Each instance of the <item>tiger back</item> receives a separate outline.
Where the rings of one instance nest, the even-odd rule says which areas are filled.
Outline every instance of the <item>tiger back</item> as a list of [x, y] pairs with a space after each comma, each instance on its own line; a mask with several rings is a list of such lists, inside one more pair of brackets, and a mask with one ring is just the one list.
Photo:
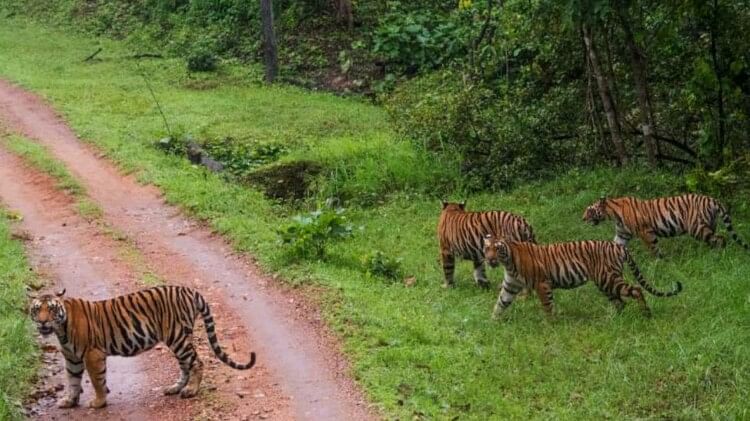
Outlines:
[[255, 362], [255, 353], [251, 353], [249, 362], [244, 364], [235, 363], [221, 348], [216, 337], [214, 320], [209, 307], [202, 294], [189, 288], [177, 286], [159, 286], [105, 300], [91, 301], [74, 298], [63, 298], [64, 291], [56, 296], [46, 294], [32, 301], [30, 309], [32, 319], [42, 335], [56, 334], [65, 358], [68, 384], [66, 395], [58, 402], [58, 406], [65, 408], [76, 406], [82, 390], [81, 379], [85, 368], [95, 389], [96, 397], [88, 404], [97, 409], [106, 405], [106, 396], [109, 391], [106, 384], [106, 358], [111, 355], [124, 356], [133, 356], [150, 349], [160, 342], [165, 343], [177, 358], [181, 372], [180, 380], [165, 390], [164, 394], [178, 394], [185, 399], [196, 395], [202, 378], [202, 364], [193, 344], [193, 331], [195, 319], [200, 315], [203, 319], [210, 346], [218, 359], [233, 368], [242, 370], [251, 368]]
[[493, 318], [496, 318], [511, 305], [517, 294], [524, 288], [535, 289], [546, 312], [553, 313], [553, 299], [552, 290], [557, 288], [568, 289], [575, 288], [590, 280], [605, 294], [618, 311], [624, 307], [624, 298], [631, 298], [638, 301], [646, 315], [651, 314], [640, 287], [627, 284], [623, 276], [623, 265], [627, 262], [639, 284], [650, 293], [657, 296], [670, 296], [678, 294], [683, 288], [678, 281], [672, 291], [666, 292], [658, 291], [644, 279], [637, 265], [626, 248], [613, 242], [601, 241], [584, 241], [539, 245], [527, 242], [499, 241], [485, 241], [485, 252], [489, 264], [493, 266], [504, 265], [505, 275], [499, 295], [493, 311]]
[[437, 232], [440, 250], [440, 257], [444, 274], [444, 287], [451, 287], [454, 283], [455, 257], [472, 261], [474, 268], [473, 276], [478, 285], [485, 288], [489, 287], [489, 283], [486, 278], [484, 266], [483, 239], [488, 235], [509, 240], [535, 242], [535, 237], [532, 228], [524, 218], [505, 211], [466, 212], [465, 203], [443, 202], [442, 209], [438, 223]]
[[733, 229], [731, 217], [722, 203], [712, 197], [695, 194], [683, 195], [644, 200], [631, 197], [611, 198], [602, 198], [584, 210], [583, 220], [594, 225], [611, 218], [615, 221], [616, 231], [614, 241], [625, 246], [634, 236], [638, 236], [655, 256], [663, 255], [657, 245], [659, 237], [670, 237], [687, 234], [714, 247], [723, 247], [726, 243], [725, 238], [716, 234], [717, 222], [720, 217], [733, 239], [746, 249], [750, 249], [750, 245], [741, 239]]

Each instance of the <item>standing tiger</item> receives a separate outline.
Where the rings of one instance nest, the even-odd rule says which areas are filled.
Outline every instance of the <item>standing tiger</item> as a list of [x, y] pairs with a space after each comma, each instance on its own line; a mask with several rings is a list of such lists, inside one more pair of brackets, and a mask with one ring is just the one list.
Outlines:
[[437, 228], [440, 250], [440, 255], [445, 278], [444, 288], [451, 287], [454, 283], [455, 257], [473, 261], [474, 269], [473, 275], [476, 282], [480, 287], [489, 288], [489, 283], [486, 278], [484, 264], [483, 239], [486, 235], [490, 234], [497, 238], [503, 238], [511, 240], [535, 242], [533, 230], [523, 217], [502, 211], [466, 212], [464, 203], [442, 202], [442, 210]]
[[110, 355], [123, 356], [133, 356], [150, 349], [160, 342], [165, 342], [178, 360], [181, 371], [181, 378], [163, 392], [168, 395], [180, 393], [181, 398], [195, 397], [202, 379], [202, 363], [199, 359], [192, 341], [194, 323], [197, 316], [202, 316], [211, 348], [221, 361], [233, 368], [243, 370], [251, 368], [255, 362], [255, 352], [251, 353], [249, 363], [237, 364], [222, 350], [216, 338], [214, 322], [208, 304], [200, 293], [189, 288], [177, 286], [159, 286], [101, 301], [90, 301], [73, 298], [62, 298], [65, 290], [55, 295], [44, 295], [33, 300], [30, 307], [31, 316], [41, 334], [46, 336], [54, 332], [59, 340], [66, 363], [68, 386], [67, 394], [58, 403], [59, 408], [67, 408], [77, 406], [82, 389], [81, 380], [85, 367], [95, 391], [95, 397], [88, 405], [93, 408], [100, 408], [106, 405], [106, 395], [109, 391], [106, 385], [106, 357]]
[[644, 279], [638, 267], [625, 247], [614, 242], [602, 241], [583, 241], [543, 245], [486, 238], [484, 242], [484, 252], [489, 264], [494, 267], [502, 264], [505, 269], [505, 276], [499, 296], [493, 311], [493, 318], [498, 318], [501, 313], [510, 306], [518, 293], [525, 287], [536, 291], [546, 312], [551, 315], [553, 308], [552, 290], [556, 288], [571, 289], [579, 286], [591, 279], [609, 299], [619, 312], [624, 306], [623, 298], [629, 297], [637, 300], [646, 316], [650, 316], [650, 310], [644, 298], [641, 288], [627, 284], [623, 277], [623, 265], [627, 262], [640, 285], [650, 293], [656, 296], [672, 296], [678, 294], [683, 288], [678, 281], [671, 292], [659, 292]]
[[721, 217], [733, 240], [745, 248], [750, 249], [749, 245], [739, 238], [732, 226], [730, 215], [724, 206], [717, 200], [708, 196], [692, 194], [646, 200], [629, 197], [615, 198], [602, 198], [584, 210], [583, 220], [594, 225], [608, 218], [614, 218], [616, 225], [616, 233], [614, 241], [625, 246], [634, 235], [639, 236], [653, 254], [660, 257], [661, 253], [657, 246], [657, 237], [671, 237], [686, 233], [715, 247], [723, 247], [727, 241], [722, 236], [716, 235], [717, 217]]

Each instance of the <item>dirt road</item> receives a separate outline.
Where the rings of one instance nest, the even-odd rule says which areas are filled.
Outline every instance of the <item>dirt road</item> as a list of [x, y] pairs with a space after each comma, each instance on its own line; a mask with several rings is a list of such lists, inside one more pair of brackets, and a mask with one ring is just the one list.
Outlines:
[[[198, 224], [182, 216], [178, 209], [165, 204], [156, 188], [140, 185], [131, 177], [121, 175], [112, 164], [100, 158], [95, 150], [81, 142], [60, 118], [40, 98], [0, 80], [0, 121], [10, 129], [45, 145], [85, 187], [91, 199], [102, 207], [104, 215], [100, 224], [91, 224], [78, 217], [72, 209], [72, 200], [54, 188], [51, 180], [29, 168], [7, 152], [0, 151], [0, 201], [23, 214], [22, 229], [28, 233], [30, 251], [34, 265], [67, 288], [69, 295], [99, 298], [140, 288], [138, 276], [143, 270], [128, 259], [117, 239], [102, 230], [102, 226], [124, 233], [128, 243], [142, 257], [137, 260], [165, 282], [195, 287], [206, 295], [216, 315], [219, 337], [226, 349], [241, 362], [252, 349], [258, 353], [258, 365], [248, 372], [234, 371], [218, 362], [205, 347], [205, 335], [201, 329], [195, 330], [201, 341], [202, 359], [210, 362], [201, 398], [192, 400], [163, 397], [158, 388], [166, 385], [178, 375], [176, 362], [167, 350], [157, 350], [129, 359], [110, 358], [112, 368], [108, 373], [110, 393], [107, 419], [190, 419], [202, 415], [224, 419], [372, 419], [378, 417], [367, 405], [360, 390], [348, 375], [348, 364], [339, 351], [338, 343], [321, 320], [319, 312], [299, 291], [287, 289], [265, 276], [245, 257], [236, 255], [226, 242]], [[93, 411], [82, 409], [63, 411], [48, 405], [39, 408], [47, 417], [94, 416]], [[48, 381], [52, 390], [60, 378], [53, 375]]]

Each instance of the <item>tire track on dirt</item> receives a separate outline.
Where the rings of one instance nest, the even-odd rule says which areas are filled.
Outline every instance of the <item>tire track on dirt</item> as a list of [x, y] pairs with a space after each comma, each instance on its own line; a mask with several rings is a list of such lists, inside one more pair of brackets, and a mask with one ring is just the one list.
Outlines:
[[37, 97], [0, 80], [0, 119], [5, 120], [11, 128], [45, 145], [84, 185], [91, 198], [103, 208], [105, 221], [128, 235], [158, 274], [171, 282], [197, 287], [202, 291], [211, 291], [213, 297], [238, 316], [238, 324], [247, 329], [253, 348], [257, 350], [260, 363], [266, 365], [290, 400], [295, 418], [322, 420], [347, 419], [369, 419], [377, 417], [368, 407], [362, 393], [348, 375], [348, 363], [338, 350], [338, 342], [323, 323], [317, 310], [299, 293], [279, 288], [246, 259], [233, 253], [226, 241], [181, 215], [179, 210], [164, 203], [156, 187], [139, 185], [132, 177], [122, 176], [112, 164], [99, 158], [94, 150], [78, 141], [75, 135], [54, 112]]

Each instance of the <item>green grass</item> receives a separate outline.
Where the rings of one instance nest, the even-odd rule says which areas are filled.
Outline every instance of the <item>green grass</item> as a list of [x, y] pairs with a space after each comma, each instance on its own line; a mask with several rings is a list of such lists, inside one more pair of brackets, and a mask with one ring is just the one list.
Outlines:
[[21, 158], [29, 165], [51, 176], [56, 182], [56, 187], [72, 195], [76, 200], [75, 209], [85, 220], [92, 221], [99, 219], [102, 215], [102, 211], [100, 207], [89, 199], [83, 186], [69, 172], [63, 163], [53, 157], [45, 147], [22, 136], [12, 134], [0, 135], [0, 145], [5, 146], [8, 150]]
[[[291, 152], [284, 159], [313, 158], [332, 170], [318, 181], [319, 199], [335, 191], [362, 201], [369, 206], [349, 210], [353, 223], [362, 227], [353, 238], [330, 247], [327, 261], [294, 263], [279, 247], [275, 231], [295, 210], [267, 201], [260, 192], [234, 185], [174, 157], [164, 155], [148, 146], [166, 132], [133, 62], [122, 58], [127, 52], [115, 42], [70, 36], [14, 20], [0, 20], [0, 74], [44, 95], [63, 113], [76, 131], [141, 180], [161, 187], [167, 200], [206, 220], [234, 241], [238, 249], [252, 252], [264, 267], [295, 283], [313, 282], [326, 287], [325, 314], [341, 336], [354, 364], [355, 376], [388, 416], [405, 419], [421, 415], [436, 419], [541, 418], [570, 419], [658, 417], [697, 419], [724, 416], [747, 418], [750, 393], [750, 295], [746, 277], [750, 270], [750, 255], [736, 245], [717, 251], [686, 237], [660, 242], [668, 258], [656, 262], [636, 242], [635, 255], [646, 277], [662, 289], [681, 279], [686, 290], [672, 299], [647, 298], [655, 316], [646, 320], [632, 303], [618, 316], [593, 285], [555, 293], [558, 314], [554, 320], [546, 320], [535, 298], [515, 303], [504, 322], [492, 322], [489, 317], [497, 292], [478, 290], [470, 280], [471, 263], [459, 264], [456, 289], [443, 290], [434, 229], [440, 207], [434, 192], [451, 191], [456, 170], [453, 164], [440, 162], [394, 137], [380, 109], [356, 101], [284, 87], [266, 87], [243, 81], [241, 68], [226, 68], [215, 77], [215, 89], [197, 91], [187, 88], [182, 62], [165, 60], [142, 63], [175, 128], [200, 135], [285, 143]], [[612, 224], [589, 228], [581, 222], [582, 210], [602, 194], [632, 194], [648, 197], [681, 191], [681, 182], [673, 176], [634, 169], [621, 170], [574, 171], [554, 181], [530, 184], [507, 194], [485, 194], [468, 197], [470, 209], [502, 208], [526, 215], [542, 242], [613, 237]], [[405, 273], [418, 279], [413, 288], [366, 277], [359, 262], [362, 256], [375, 248], [402, 259]], [[733, 206], [736, 230], [750, 238], [750, 207], [738, 197]], [[97, 42], [104, 47], [100, 63], [80, 63]], [[499, 280], [503, 272], [494, 269], [490, 278]]]
[[9, 221], [11, 215], [0, 209], [0, 419], [22, 419], [22, 413], [20, 404], [31, 383], [37, 367], [37, 347], [34, 339], [30, 320], [24, 310], [26, 301], [26, 284], [31, 282], [32, 278], [21, 244], [11, 239]]

